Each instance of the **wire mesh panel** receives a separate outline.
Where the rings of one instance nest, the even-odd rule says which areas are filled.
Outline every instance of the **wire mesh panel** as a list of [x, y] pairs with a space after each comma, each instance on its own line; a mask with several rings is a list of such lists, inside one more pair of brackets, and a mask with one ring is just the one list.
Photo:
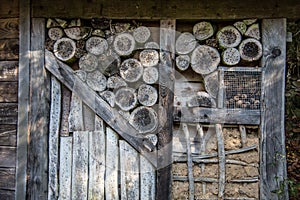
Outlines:
[[257, 70], [242, 70], [239, 67], [238, 70], [225, 70], [223, 74], [223, 80], [224, 86], [223, 90], [224, 94], [223, 100], [225, 108], [233, 109], [260, 110], [261, 100], [261, 82], [262, 72]]

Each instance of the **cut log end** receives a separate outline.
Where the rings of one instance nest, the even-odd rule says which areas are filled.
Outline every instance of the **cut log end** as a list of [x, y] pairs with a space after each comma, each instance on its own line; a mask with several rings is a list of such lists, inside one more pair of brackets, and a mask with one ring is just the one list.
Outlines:
[[91, 27], [81, 27], [77, 26], [79, 27], [75, 27], [65, 28], [64, 30], [65, 34], [70, 38], [76, 40], [86, 39], [90, 34], [92, 30]]
[[108, 44], [106, 40], [104, 38], [93, 36], [94, 37], [90, 37], [86, 42], [86, 50], [91, 53], [95, 55], [99, 55], [104, 53], [106, 52], [108, 48]]
[[100, 92], [105, 90], [106, 88], [107, 82], [106, 77], [99, 71], [98, 70], [88, 73], [87, 74], [87, 81], [86, 81], [88, 86], [95, 91]]
[[63, 30], [62, 29], [58, 27], [53, 27], [55, 28], [50, 28], [48, 31], [48, 35], [50, 39], [55, 41], [62, 38], [64, 34]]
[[98, 58], [94, 55], [90, 53], [86, 54], [79, 59], [79, 67], [82, 71], [83, 70], [87, 72], [91, 72], [93, 71], [97, 68], [98, 64]]
[[76, 44], [72, 39], [66, 38], [62, 38], [58, 40], [54, 43], [53, 52], [54, 50], [54, 55], [60, 60], [68, 62], [68, 61], [72, 61], [75, 55], [76, 51]]
[[255, 23], [257, 24], [253, 24], [249, 27], [245, 33], [245, 36], [257, 39], [258, 40], [260, 40], [261, 36], [260, 38], [260, 31], [259, 24]]
[[119, 56], [114, 52], [110, 50], [106, 52], [108, 53], [102, 54], [99, 56], [98, 57], [98, 68], [101, 72], [102, 73], [107, 76], [111, 76], [116, 74], [119, 72], [119, 68], [121, 63], [121, 60]]
[[128, 59], [125, 59], [127, 60], [123, 61], [120, 67], [120, 74], [123, 79], [128, 82], [135, 82], [139, 80], [143, 74], [143, 67], [141, 63], [137, 60], [132, 58]]
[[113, 43], [113, 47], [115, 51], [115, 52], [121, 56], [127, 56], [131, 54], [135, 48], [135, 40], [131, 34], [127, 33], [119, 33], [115, 38]]
[[151, 34], [150, 30], [148, 30], [150, 29], [144, 26], [141, 26], [137, 28], [133, 31], [133, 36], [136, 42], [140, 43], [144, 43], [150, 38]]
[[143, 81], [148, 84], [153, 84], [157, 82], [159, 77], [158, 73], [158, 69], [155, 67], [147, 67], [144, 69], [143, 76]]
[[238, 64], [240, 60], [240, 55], [239, 51], [235, 48], [228, 48], [224, 50], [222, 54], [222, 60], [224, 64], [231, 66]]
[[190, 59], [189, 55], [180, 55], [176, 57], [176, 65], [178, 69], [182, 71], [187, 70], [190, 64]]
[[139, 57], [139, 59], [142, 65], [146, 67], [152, 67], [157, 65], [159, 61], [159, 55], [157, 51], [152, 49], [147, 49], [140, 52]]
[[137, 97], [139, 102], [143, 105], [146, 106], [152, 106], [157, 102], [158, 94], [156, 88], [155, 88], [152, 86], [144, 84], [141, 84], [138, 89], [138, 93]]
[[239, 30], [241, 34], [244, 34], [245, 33], [247, 29], [247, 25], [243, 22], [241, 21], [237, 21], [239, 22], [234, 23], [234, 27], [238, 29], [236, 30]]
[[240, 55], [243, 60], [251, 62], [251, 61], [255, 61], [260, 59], [262, 55], [262, 47], [261, 43], [257, 40], [253, 38], [249, 38], [242, 41], [239, 47], [239, 51]]
[[226, 48], [235, 47], [239, 45], [241, 41], [242, 37], [239, 31], [233, 26], [225, 26], [227, 27], [223, 27], [217, 34], [217, 39], [221, 48]]
[[115, 101], [119, 108], [124, 111], [128, 111], [132, 109], [136, 106], [137, 102], [137, 96], [134, 89], [126, 87], [127, 88], [121, 88], [116, 92], [115, 97]]
[[127, 85], [127, 84], [124, 79], [117, 75], [116, 75], [109, 77], [107, 81], [107, 87], [113, 89], [117, 89], [121, 87], [126, 87]]
[[187, 54], [193, 51], [196, 46], [197, 42], [195, 38], [192, 34], [188, 32], [184, 32], [178, 37], [175, 44], [176, 52], [179, 54]]
[[154, 109], [148, 107], [142, 106], [141, 106], [137, 108], [131, 113], [130, 119], [130, 123], [138, 132], [143, 134], [146, 133], [154, 132], [158, 125], [157, 114]]
[[156, 49], [156, 50], [160, 48], [158, 44], [158, 43], [151, 41], [153, 42], [149, 42], [145, 43], [144, 47], [146, 48], [144, 49]]
[[201, 40], [199, 41], [205, 40], [209, 38], [214, 34], [214, 30], [212, 25], [210, 24], [212, 23], [207, 22], [203, 21], [205, 22], [201, 22], [194, 25], [193, 29], [193, 33], [196, 39]]

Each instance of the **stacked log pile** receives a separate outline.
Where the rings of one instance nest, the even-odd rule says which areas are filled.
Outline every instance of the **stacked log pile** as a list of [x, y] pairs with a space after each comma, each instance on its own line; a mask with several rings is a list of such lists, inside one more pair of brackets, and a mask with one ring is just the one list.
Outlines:
[[159, 46], [154, 31], [147, 27], [133, 23], [115, 23], [110, 20], [104, 19], [95, 19], [87, 20], [75, 19], [71, 20], [55, 19], [48, 19], [47, 24], [48, 37], [46, 43], [46, 48], [54, 53], [56, 58], [66, 63], [75, 70], [75, 74], [91, 88], [95, 91], [112, 107], [119, 110], [120, 114], [127, 118], [131, 124], [142, 134], [150, 133], [155, 131], [158, 125], [157, 118], [157, 113], [154, 108], [158, 98], [157, 84], [158, 80], [159, 50]]

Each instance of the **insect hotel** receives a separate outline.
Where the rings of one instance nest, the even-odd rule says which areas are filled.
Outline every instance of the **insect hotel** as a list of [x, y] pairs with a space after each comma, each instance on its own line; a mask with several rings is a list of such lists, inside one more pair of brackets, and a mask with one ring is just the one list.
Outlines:
[[[44, 0], [26, 0], [12, 3], [5, 0], [1, 20], [1, 66], [0, 70], [1, 88], [1, 102], [0, 169], [1, 173], [0, 196], [4, 199], [138, 199], [204, 199], [227, 199], [242, 200], [287, 199], [284, 123], [284, 98], [286, 46], [286, 18], [298, 16], [299, 3], [284, 4], [279, 2], [275, 10], [271, 4], [254, 8], [253, 2], [237, 2], [233, 1], [220, 3], [216, 1], [185, 3], [179, 1], [165, 2], [146, 1], [98, 1], [52, 2]], [[17, 52], [13, 49], [14, 45], [20, 47]]]

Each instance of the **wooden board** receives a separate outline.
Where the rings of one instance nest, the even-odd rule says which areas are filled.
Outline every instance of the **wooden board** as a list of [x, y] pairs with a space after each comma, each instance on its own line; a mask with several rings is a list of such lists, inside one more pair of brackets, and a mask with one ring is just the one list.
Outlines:
[[17, 60], [19, 57], [19, 39], [4, 39], [0, 40], [0, 60]]
[[[0, 14], [0, 18], [17, 17], [19, 17], [19, 2], [18, 0], [3, 0], [1, 1]], [[21, 3], [20, 3], [21, 6], [23, 4]]]
[[83, 131], [84, 130], [83, 117], [83, 113], [82, 100], [74, 93], [72, 93], [70, 109], [69, 118], [68, 117], [69, 127], [69, 132], [79, 131]]
[[61, 105], [62, 107], [61, 116], [60, 131], [60, 135], [63, 136], [69, 136], [69, 124], [68, 120], [70, 112], [71, 96], [71, 92], [63, 85], [61, 86], [62, 90], [62, 101]]
[[72, 167], [72, 154], [73, 150], [72, 141], [72, 137], [60, 137], [60, 146], [64, 148], [60, 148], [60, 159], [59, 178], [59, 184], [60, 188], [59, 191], [59, 195], [60, 199], [65, 200], [70, 200], [71, 198], [71, 193]]
[[73, 134], [73, 154], [72, 175], [72, 199], [87, 199], [87, 195], [88, 191], [87, 192], [88, 184], [88, 161], [89, 157], [88, 153], [89, 149], [88, 150], [89, 135], [88, 131], [75, 131]]
[[0, 146], [16, 146], [16, 138], [17, 126], [15, 125], [1, 125], [0, 128]]
[[17, 123], [18, 110], [18, 106], [17, 103], [0, 103], [0, 124], [7, 124], [16, 125]]
[[49, 130], [48, 125], [49, 119], [50, 79], [44, 67], [44, 59], [45, 23], [45, 19], [32, 19], [31, 46], [31, 58], [30, 67], [31, 71], [30, 76], [31, 82], [30, 87], [31, 91], [30, 124], [30, 135], [28, 167], [29, 172], [27, 193], [29, 198], [35, 199], [40, 198], [45, 199], [47, 198], [48, 182], [48, 153], [47, 155], [48, 147], [48, 132]]
[[156, 180], [156, 176], [155, 169], [151, 163], [145, 158], [142, 156], [140, 156], [140, 199], [154, 200], [156, 195], [156, 184], [155, 186]]
[[59, 152], [59, 129], [60, 125], [61, 103], [61, 88], [60, 84], [56, 78], [52, 76], [51, 79], [51, 99], [50, 112], [49, 133], [49, 168], [48, 189], [48, 200], [57, 199], [58, 197], [58, 168], [59, 164], [58, 160]]
[[0, 194], [1, 198], [8, 200], [13, 200], [15, 196], [15, 191], [13, 190], [4, 190], [0, 189]]
[[[265, 72], [263, 79], [263, 96], [264, 102], [262, 114], [261, 135], [261, 179], [263, 180], [260, 185], [261, 199], [288, 199], [288, 192], [286, 180], [287, 176], [286, 162], [285, 141], [284, 116], [285, 104], [284, 98], [285, 90], [285, 78], [286, 42], [286, 19], [266, 19], [262, 21], [262, 41], [264, 45], [264, 52], [262, 60]], [[281, 190], [280, 184], [283, 184], [282, 196], [279, 198], [277, 194], [271, 191]]]
[[121, 199], [124, 200], [130, 199], [133, 200], [139, 200], [140, 193], [139, 195], [140, 182], [139, 179], [140, 179], [139, 172], [139, 158], [138, 154], [126, 141], [122, 140], [119, 141], [120, 151], [120, 160], [121, 182]]
[[18, 61], [0, 61], [0, 81], [17, 81], [18, 79]]
[[200, 91], [204, 91], [205, 89], [203, 83], [198, 82], [179, 82], [175, 81], [174, 92], [174, 106], [180, 106], [184, 107], [187, 106], [187, 102]]
[[0, 82], [0, 102], [17, 102], [18, 100], [18, 82]]
[[135, 19], [164, 19], [168, 18], [179, 19], [223, 19], [256, 18], [267, 18], [271, 16], [276, 17], [299, 18], [300, 16], [299, 12], [300, 8], [299, 2], [291, 0], [285, 1], [279, 1], [275, 3], [270, 3], [267, 1], [260, 1], [257, 7], [257, 1], [252, 0], [245, 2], [234, 0], [225, 1], [221, 2], [217, 0], [205, 1], [198, 1], [196, 2], [192, 0], [184, 1], [177, 0], [171, 1], [159, 1], [155, 0], [147, 1], [136, 1], [132, 0], [124, 1], [120, 1], [116, 0], [110, 1], [101, 0], [92, 2], [87, 0], [74, 2], [70, 0], [64, 1], [56, 1], [55, 3], [44, 0], [33, 0], [33, 17], [50, 17], [55, 16], [73, 18], [80, 17], [84, 18], [99, 17], [104, 17], [122, 19], [126, 18]]
[[0, 187], [1, 189], [5, 189], [14, 190], [15, 188], [15, 168], [0, 168]]
[[18, 38], [19, 36], [19, 19], [17, 18], [8, 18], [4, 19], [0, 19], [0, 39], [7, 39]]
[[15, 167], [16, 150], [16, 148], [14, 147], [8, 147], [0, 146], [0, 167], [7, 167], [7, 168], [11, 167], [11, 168]]
[[83, 118], [84, 130], [89, 131], [94, 131], [95, 127], [95, 113], [85, 104], [81, 105], [83, 106]]

